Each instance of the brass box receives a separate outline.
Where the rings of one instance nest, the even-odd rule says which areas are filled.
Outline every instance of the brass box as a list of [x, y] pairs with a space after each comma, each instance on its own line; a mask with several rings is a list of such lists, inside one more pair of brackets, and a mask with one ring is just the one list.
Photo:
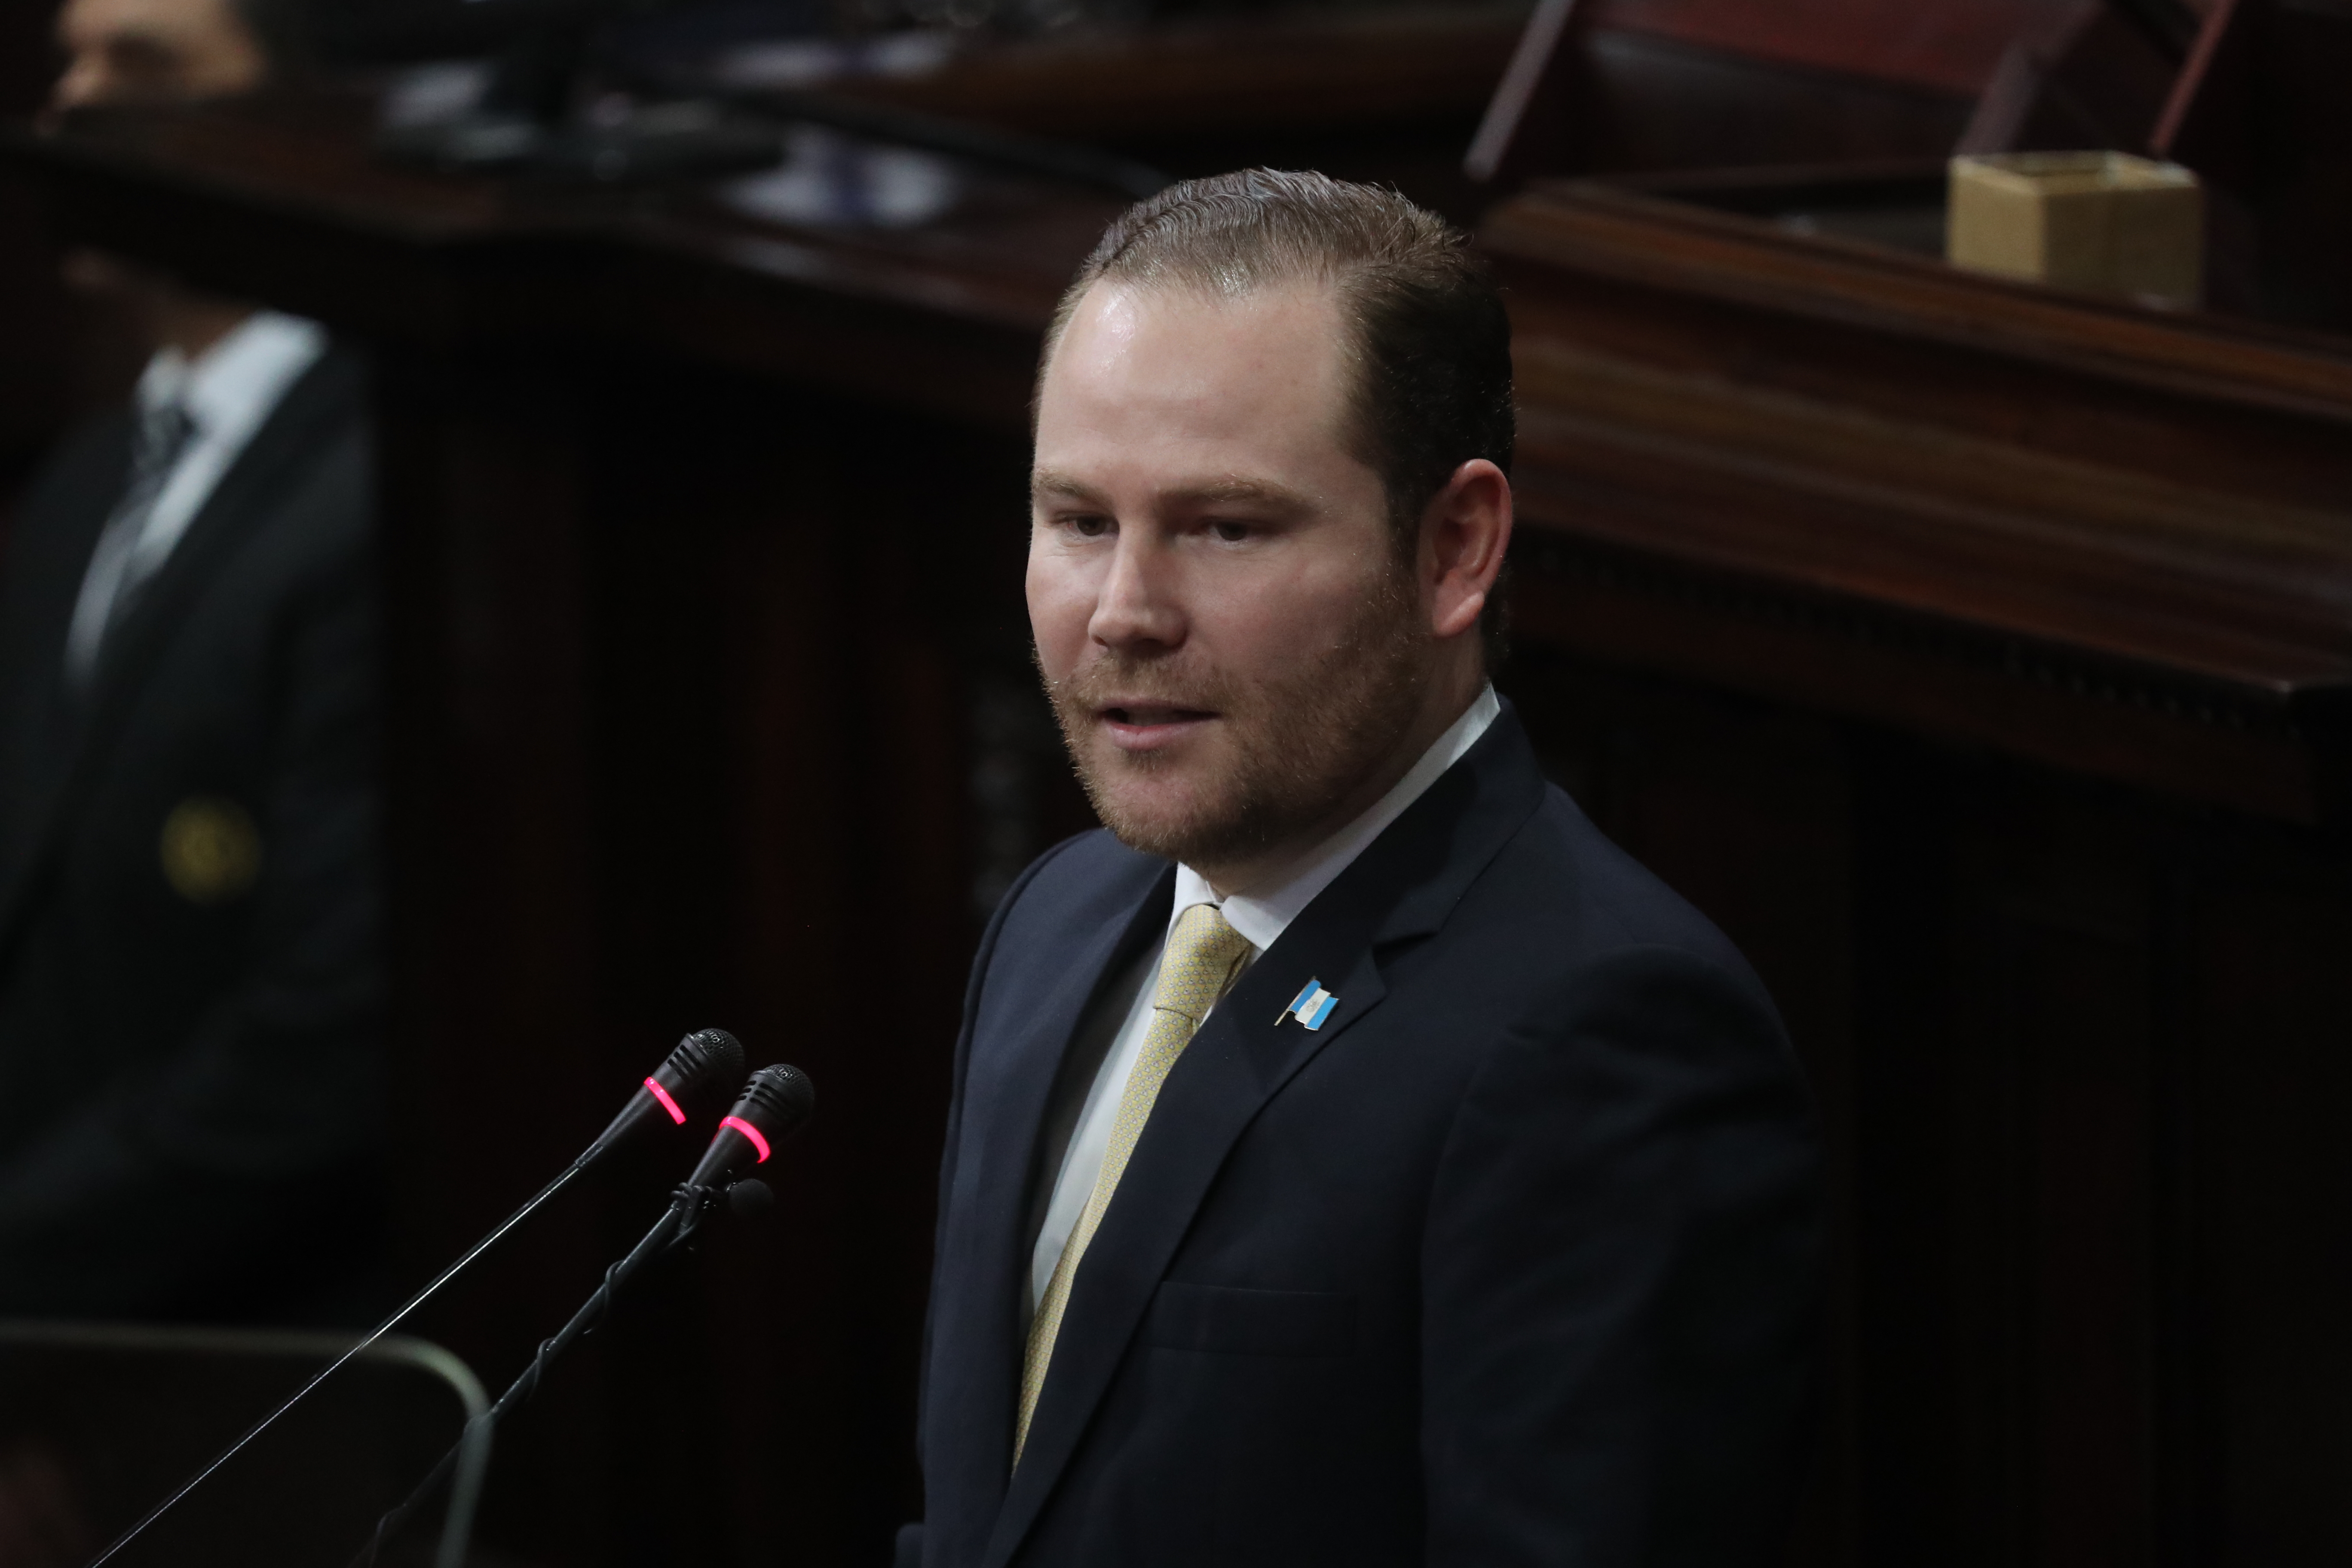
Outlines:
[[2203, 201], [2197, 176], [2184, 168], [2109, 151], [1954, 157], [1950, 164], [1947, 258], [1956, 266], [2080, 289], [2126, 295], [2167, 306], [2194, 305], [2202, 289]]

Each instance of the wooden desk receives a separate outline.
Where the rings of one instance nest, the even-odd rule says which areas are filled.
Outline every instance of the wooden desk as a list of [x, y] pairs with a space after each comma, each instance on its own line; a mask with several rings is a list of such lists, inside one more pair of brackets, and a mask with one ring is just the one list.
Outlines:
[[[1672, 199], [1598, 184], [1551, 187], [1494, 214], [1483, 233], [1513, 283], [1528, 468], [1519, 480], [1529, 516], [1547, 531], [1763, 583], [1822, 608], [1777, 634], [1749, 632], [1736, 648], [1676, 655], [1675, 635], [1650, 612], [1662, 663], [1706, 663], [1711, 679], [2032, 757], [2059, 768], [2305, 824], [2340, 816], [2347, 804], [2327, 776], [2340, 699], [2352, 680], [2352, 343], [2194, 313], [2174, 315], [1970, 276], [1927, 258], [1773, 226], [1728, 206], [1757, 204], [1771, 188]], [[1523, 614], [1570, 640], [1590, 605], [1547, 597]], [[1831, 626], [1842, 605], [1869, 605], [1874, 626]]]
[[1152, 148], [1197, 149], [1213, 125], [1220, 136], [1376, 132], [1403, 122], [1475, 123], [1491, 96], [1528, 18], [1527, 0], [1473, 0], [1449, 7], [1273, 19], [1245, 27], [1213, 23], [1170, 24], [1145, 32], [1067, 34], [961, 57], [930, 72], [840, 84], [861, 98], [1054, 137]]

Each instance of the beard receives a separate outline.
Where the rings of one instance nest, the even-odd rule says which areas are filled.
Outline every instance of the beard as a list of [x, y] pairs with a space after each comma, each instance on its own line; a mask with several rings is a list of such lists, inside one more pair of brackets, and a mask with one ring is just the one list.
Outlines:
[[[1103, 826], [1131, 848], [1200, 867], [1244, 861], [1316, 828], [1343, 826], [1326, 820], [1354, 788], [1389, 759], [1418, 711], [1431, 673], [1409, 573], [1389, 570], [1328, 643], [1278, 668], [1247, 675], [1202, 664], [1183, 651], [1154, 657], [1107, 650], [1060, 682], [1045, 681], [1081, 784]], [[1218, 714], [1207, 745], [1182, 746], [1181, 754], [1124, 752], [1100, 734], [1095, 718], [1112, 695]]]

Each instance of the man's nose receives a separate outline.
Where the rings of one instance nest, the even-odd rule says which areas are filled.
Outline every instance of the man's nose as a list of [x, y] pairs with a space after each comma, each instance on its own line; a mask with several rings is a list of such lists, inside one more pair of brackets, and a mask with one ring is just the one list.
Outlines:
[[38, 121], [44, 129], [52, 129], [65, 111], [100, 101], [104, 94], [104, 74], [101, 67], [86, 51], [77, 50], [68, 54], [67, 66], [55, 82]]
[[1109, 568], [1103, 581], [1088, 628], [1090, 639], [1105, 647], [1118, 648], [1154, 646], [1173, 647], [1182, 643], [1186, 621], [1182, 612], [1181, 589], [1169, 555], [1143, 529], [1123, 531], [1115, 546]]

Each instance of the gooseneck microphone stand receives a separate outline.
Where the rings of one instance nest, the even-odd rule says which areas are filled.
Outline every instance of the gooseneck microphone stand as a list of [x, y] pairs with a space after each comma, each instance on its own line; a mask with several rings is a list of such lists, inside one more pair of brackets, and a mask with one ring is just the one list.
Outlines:
[[[814, 1108], [814, 1089], [805, 1074], [791, 1065], [775, 1064], [754, 1072], [690, 1176], [674, 1190], [669, 1208], [629, 1253], [608, 1268], [599, 1287], [557, 1334], [541, 1342], [530, 1364], [491, 1407], [468, 1422], [466, 1433], [406, 1499], [380, 1519], [368, 1544], [353, 1561], [353, 1568], [373, 1568], [382, 1549], [437, 1484], [460, 1464], [460, 1455], [487, 1455], [488, 1437], [500, 1417], [533, 1394], [550, 1364], [602, 1321], [619, 1291], [656, 1258], [690, 1239], [705, 1215], [731, 1197], [749, 1198], [741, 1212], [755, 1213], [772, 1196], [762, 1182], [737, 1179], [751, 1166], [766, 1163], [773, 1148], [805, 1122]], [[456, 1539], [454, 1532], [445, 1532], [445, 1546]]]
[[[87, 1568], [102, 1567], [343, 1366], [366, 1352], [640, 1125], [658, 1120], [651, 1109], [658, 1104], [677, 1125], [688, 1121], [677, 1097], [700, 1098], [716, 1086], [723, 1092], [742, 1079], [742, 1046], [724, 1030], [708, 1029], [686, 1037], [600, 1137], [543, 1188], [377, 1325], [121, 1534]], [[488, 1456], [485, 1448], [475, 1455], [452, 1500], [454, 1509], [469, 1510]]]
[[[702, 1216], [724, 1199], [721, 1188], [682, 1184], [675, 1190], [671, 1205], [634, 1248], [607, 1269], [598, 1288], [556, 1334], [541, 1342], [531, 1362], [491, 1406], [468, 1421], [467, 1430], [403, 1501], [381, 1517], [365, 1549], [353, 1560], [353, 1568], [373, 1568], [382, 1550], [426, 1499], [467, 1458], [478, 1453], [486, 1463], [490, 1437], [502, 1416], [531, 1397], [552, 1362], [602, 1322], [614, 1299], [648, 1263], [689, 1239]], [[459, 1485], [478, 1484], [478, 1477], [460, 1476]]]

